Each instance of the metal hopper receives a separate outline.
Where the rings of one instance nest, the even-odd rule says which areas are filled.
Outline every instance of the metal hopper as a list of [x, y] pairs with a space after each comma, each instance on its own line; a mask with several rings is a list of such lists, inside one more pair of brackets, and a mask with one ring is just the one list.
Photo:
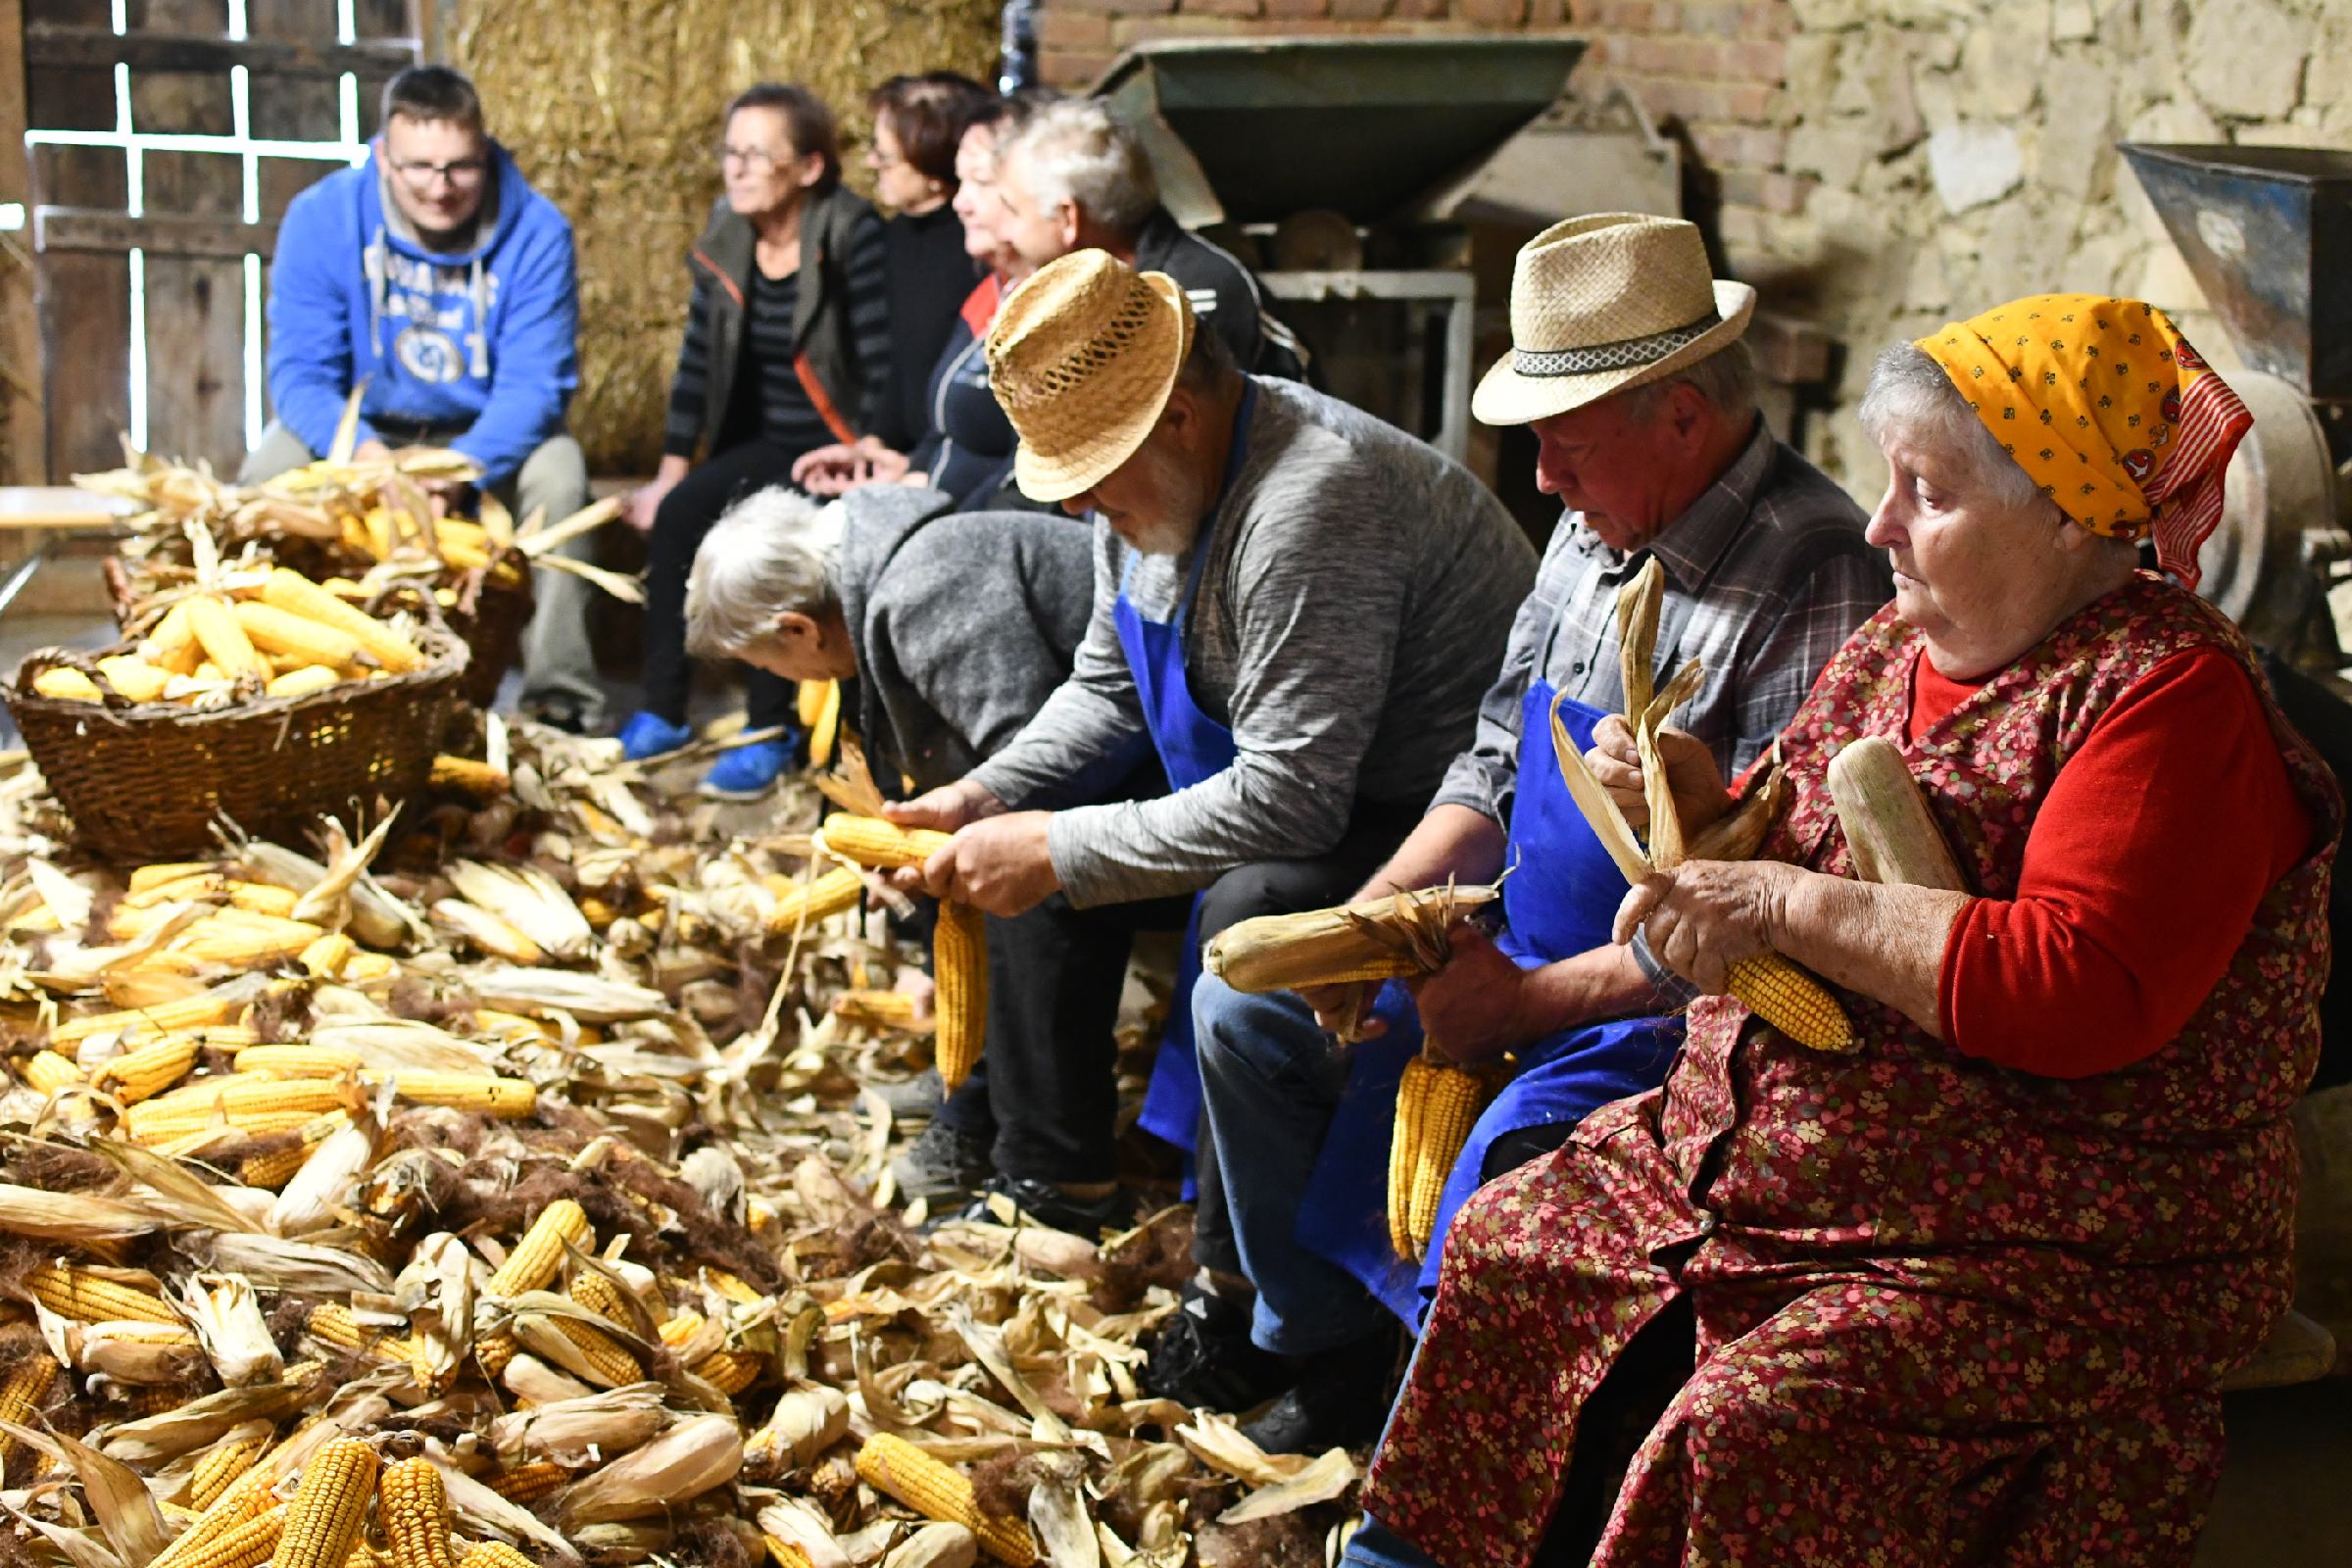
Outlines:
[[2316, 148], [2132, 144], [2120, 146], [2208, 301], [2225, 322], [2248, 365], [2289, 380], [2314, 400], [2352, 399], [2352, 152]]

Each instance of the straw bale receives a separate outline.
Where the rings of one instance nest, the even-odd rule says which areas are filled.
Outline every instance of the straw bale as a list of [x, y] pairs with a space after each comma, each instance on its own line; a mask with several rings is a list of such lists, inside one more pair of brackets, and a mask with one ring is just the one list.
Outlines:
[[682, 262], [718, 191], [719, 110], [732, 93], [760, 79], [799, 80], [827, 97], [842, 122], [845, 172], [854, 187], [868, 188], [860, 154], [868, 129], [862, 102], [867, 88], [893, 74], [946, 68], [986, 79], [994, 69], [999, 7], [985, 0], [570, 0], [555, 25], [544, 0], [469, 0], [452, 33], [452, 56], [480, 86], [494, 134], [512, 150], [525, 172], [574, 222], [580, 279], [581, 384], [571, 409], [570, 424], [598, 473], [649, 473], [659, 460], [662, 416], [690, 286]]

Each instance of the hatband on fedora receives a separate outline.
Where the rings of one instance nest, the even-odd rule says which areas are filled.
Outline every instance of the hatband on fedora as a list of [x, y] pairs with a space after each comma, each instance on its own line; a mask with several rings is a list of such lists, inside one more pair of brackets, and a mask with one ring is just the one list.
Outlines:
[[1163, 410], [1192, 343], [1195, 315], [1182, 287], [1164, 273], [1139, 272], [1102, 250], [1074, 252], [1043, 267], [1012, 292], [989, 334], [986, 347], [990, 386], [1019, 437], [1012, 474], [1023, 493], [1040, 502], [1060, 502], [1087, 492], [1131, 457], [1149, 435]]
[[1588, 405], [1616, 392], [1663, 379], [1729, 346], [1742, 335], [1752, 318], [1757, 294], [1748, 284], [1714, 278], [1698, 228], [1688, 221], [1632, 214], [1601, 214], [1568, 220], [1545, 229], [1518, 252], [1510, 299], [1512, 350], [1483, 377], [1473, 397], [1473, 414], [1492, 425], [1525, 424]]

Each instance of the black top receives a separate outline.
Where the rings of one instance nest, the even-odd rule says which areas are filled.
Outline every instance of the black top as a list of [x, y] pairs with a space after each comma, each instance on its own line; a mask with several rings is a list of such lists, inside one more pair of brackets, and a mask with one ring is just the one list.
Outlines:
[[957, 311], [981, 277], [980, 270], [963, 249], [963, 227], [949, 204], [923, 215], [898, 215], [885, 221], [892, 381], [877, 432], [891, 449], [906, 453], [921, 439], [928, 423], [927, 395], [934, 368], [957, 319]]
[[833, 434], [808, 393], [794, 366], [796, 347], [792, 327], [799, 284], [798, 273], [780, 279], [770, 278], [755, 267], [751, 279], [745, 334], [722, 447], [756, 435], [798, 453], [832, 442]]

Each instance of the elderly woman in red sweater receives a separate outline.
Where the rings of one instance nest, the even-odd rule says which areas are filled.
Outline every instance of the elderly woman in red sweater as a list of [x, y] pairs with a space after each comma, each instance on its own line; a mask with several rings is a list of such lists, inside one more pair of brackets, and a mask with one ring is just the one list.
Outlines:
[[[2339, 796], [2321, 763], [2282, 719], [2240, 633], [2192, 594], [2197, 547], [2219, 520], [2223, 467], [2250, 418], [2163, 316], [2140, 302], [2045, 295], [2006, 306], [1882, 358], [1862, 412], [1892, 471], [1869, 536], [1891, 553], [1897, 597], [1836, 655], [1782, 740], [1793, 802], [1752, 862], [1692, 862], [1633, 889], [1618, 921], [1704, 993], [1667, 1086], [1595, 1112], [1558, 1154], [1487, 1187], [1447, 1237], [1441, 1291], [1370, 1484], [1358, 1563], [2187, 1563], [2222, 1461], [2220, 1378], [2256, 1348], [2288, 1302], [2296, 1163], [2287, 1111], [2315, 1067]], [[1858, 881], [1824, 781], [1829, 760], [1866, 734], [1896, 744], [1969, 883], [1966, 894]], [[1828, 981], [1855, 1026], [1850, 1054], [1809, 1052], [1722, 994], [1729, 965], [1769, 948]], [[1667, 759], [1687, 825], [1720, 815], [1731, 800], [1700, 758]], [[1592, 762], [1632, 805], [1633, 767], [1603, 740]], [[2163, 575], [2138, 569], [2137, 542], [2152, 537]]]

